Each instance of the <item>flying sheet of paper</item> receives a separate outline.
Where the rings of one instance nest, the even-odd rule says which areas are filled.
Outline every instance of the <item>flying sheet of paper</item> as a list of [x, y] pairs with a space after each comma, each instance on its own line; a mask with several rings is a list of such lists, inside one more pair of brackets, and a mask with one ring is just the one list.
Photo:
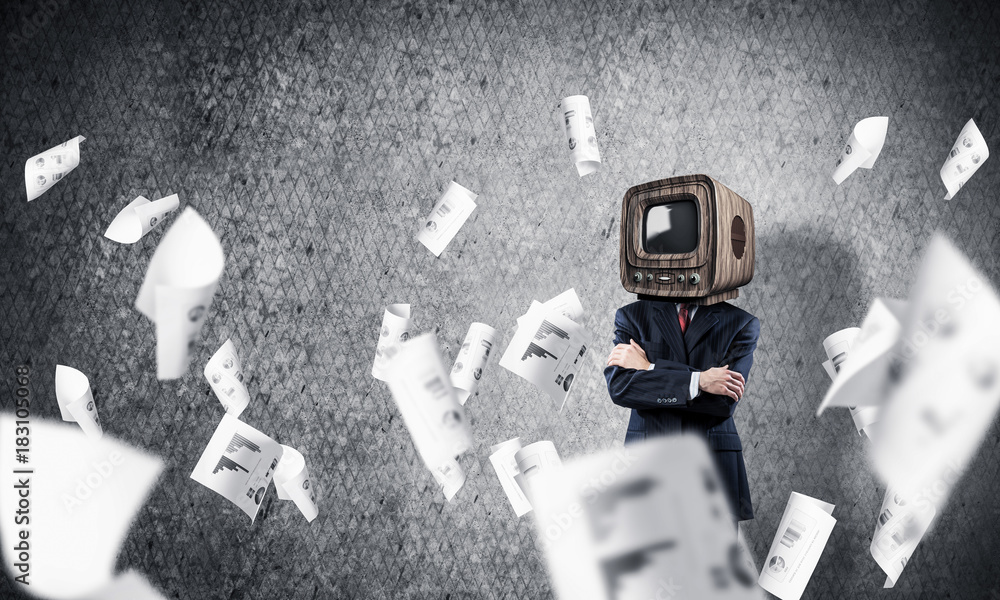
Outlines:
[[130, 570], [117, 578], [109, 585], [88, 596], [86, 600], [166, 600], [166, 598], [141, 575], [135, 571]]
[[82, 430], [90, 437], [97, 439], [102, 437], [103, 431], [89, 383], [89, 379], [81, 372], [76, 369], [62, 365], [57, 365], [55, 376], [56, 395], [63, 421], [78, 423]]
[[754, 599], [763, 596], [756, 585], [756, 573], [746, 569], [746, 562], [738, 559], [738, 541], [726, 498], [713, 461], [704, 440], [688, 435], [658, 437], [643, 443], [567, 461], [564, 468], [539, 477], [532, 482], [536, 529], [556, 597], [562, 600], [647, 600], [651, 598]]
[[273, 477], [278, 498], [282, 500], [290, 500], [294, 502], [308, 522], [312, 522], [318, 514], [314, 491], [304, 457], [300, 452], [288, 446], [282, 445], [282, 454]]
[[911, 498], [932, 489], [934, 506], [940, 510], [950, 492], [949, 473], [964, 471], [995, 419], [1000, 402], [1000, 300], [987, 281], [951, 243], [937, 234], [929, 244], [912, 291], [898, 346], [893, 353], [898, 356], [873, 445], [873, 456], [876, 470], [884, 482]]
[[500, 361], [500, 365], [534, 385], [560, 404], [560, 410], [567, 400], [577, 373], [583, 364], [583, 359], [590, 341], [590, 333], [580, 325], [564, 316], [555, 312], [536, 311], [523, 319]]
[[538, 478], [562, 469], [563, 465], [554, 445], [551, 441], [539, 441], [523, 447], [515, 451], [514, 458], [517, 471], [514, 476], [514, 480], [530, 504], [532, 497], [532, 484]]
[[136, 242], [163, 221], [165, 215], [177, 209], [179, 205], [178, 194], [174, 194], [152, 202], [142, 196], [138, 197], [118, 213], [104, 234], [108, 239], [123, 244], [131, 244]]
[[78, 166], [80, 162], [80, 143], [87, 139], [82, 136], [78, 136], [29, 159], [25, 162], [25, 182], [28, 202], [36, 199]]
[[471, 325], [456, 359], [451, 372], [451, 382], [456, 391], [459, 402], [463, 405], [471, 395], [475, 394], [484, 369], [491, 351], [497, 340], [497, 331], [488, 325], [476, 322]]
[[832, 515], [835, 506], [817, 499], [792, 491], [758, 581], [761, 587], [782, 600], [797, 600], [801, 597], [818, 562], [836, 522]]
[[457, 493], [463, 486], [466, 480], [466, 474], [461, 466], [456, 459], [451, 459], [431, 470], [433, 476], [435, 480], [442, 489], [447, 501], [450, 502]]
[[155, 324], [157, 344], [157, 376], [160, 380], [180, 378], [186, 372], [192, 348], [204, 322], [223, 271], [225, 261], [219, 239], [209, 226], [195, 210], [188, 206], [170, 227], [155, 250], [136, 300], [136, 308]]
[[909, 502], [896, 490], [889, 488], [885, 493], [870, 546], [871, 554], [887, 576], [885, 587], [893, 587], [900, 576], [906, 564], [933, 520], [936, 510], [928, 503]]
[[452, 181], [426, 220], [423, 227], [416, 238], [436, 256], [441, 254], [477, 206], [475, 202], [477, 195], [466, 188]]
[[282, 446], [266, 435], [229, 414], [225, 414], [190, 476], [193, 479], [232, 502], [254, 521], [283, 452]]
[[940, 171], [940, 176], [948, 192], [944, 200], [950, 200], [982, 165], [989, 158], [989, 150], [985, 140], [975, 123], [971, 118], [963, 128]]
[[884, 145], [888, 126], [888, 117], [869, 117], [857, 123], [842, 153], [832, 177], [838, 185], [859, 167], [868, 169], [872, 168]]
[[517, 465], [516, 454], [522, 447], [519, 438], [514, 438], [505, 442], [492, 446], [490, 460], [496, 472], [502, 487], [516, 515], [520, 517], [532, 510], [530, 502], [522, 489], [515, 479], [520, 473]]
[[392, 304], [385, 308], [372, 370], [373, 378], [383, 381], [387, 381], [386, 366], [398, 351], [400, 345], [409, 339], [411, 326], [410, 309], [410, 304]]
[[841, 361], [831, 385], [817, 410], [817, 416], [821, 415], [827, 407], [849, 407], [880, 406], [883, 401], [892, 349], [898, 340], [905, 303], [898, 300], [877, 298], [872, 304], [858, 334], [853, 338], [848, 356]]
[[433, 333], [425, 333], [400, 345], [399, 350], [390, 361], [387, 371], [389, 376], [388, 385], [418, 452], [427, 468], [433, 470], [445, 465], [472, 446], [472, 436], [470, 426], [458, 401], [442, 361], [436, 338]]
[[[827, 337], [823, 343], [828, 360], [823, 363], [824, 369], [832, 381], [836, 379], [841, 365], [849, 356], [852, 343], [861, 330], [855, 327], [841, 330]], [[849, 406], [849, 411], [859, 435], [867, 435], [870, 440], [872, 435], [871, 427], [879, 418], [879, 406], [867, 406], [863, 407]]]
[[[0, 414], [0, 472], [4, 473], [4, 485], [0, 486], [0, 513], [9, 516], [0, 528], [4, 565], [12, 577], [25, 576], [32, 593], [51, 599], [78, 598], [92, 593], [111, 583], [118, 554], [134, 516], [144, 503], [164, 466], [160, 459], [105, 436], [100, 439], [90, 438], [76, 427], [32, 416], [30, 426], [30, 451], [17, 452], [16, 440], [24, 434], [13, 414]], [[30, 490], [30, 511], [17, 520], [21, 490]], [[21, 559], [18, 545], [26, 543], [28, 560]], [[20, 462], [19, 456], [27, 457], [27, 462]]]
[[204, 368], [204, 375], [208, 380], [213, 391], [224, 407], [226, 412], [238, 418], [249, 403], [250, 397], [244, 381], [241, 362], [238, 358], [234, 344], [228, 339], [211, 358]]
[[601, 161], [589, 98], [584, 95], [576, 95], [564, 98], [557, 106], [556, 113], [558, 119], [565, 132], [565, 136], [574, 162], [580, 177], [596, 172], [601, 167]]
[[540, 303], [533, 300], [528, 312], [517, 319], [519, 327], [526, 318], [540, 313], [555, 312], [577, 322], [584, 316], [584, 309], [576, 293], [574, 288], [570, 288], [553, 298], [544, 303]]

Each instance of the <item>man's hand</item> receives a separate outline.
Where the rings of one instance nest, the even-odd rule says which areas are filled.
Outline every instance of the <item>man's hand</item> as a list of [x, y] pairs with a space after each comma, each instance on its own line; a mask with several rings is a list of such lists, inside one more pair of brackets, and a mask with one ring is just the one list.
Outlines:
[[722, 367], [715, 367], [702, 372], [699, 377], [699, 387], [702, 391], [713, 394], [727, 396], [737, 401], [741, 398], [744, 392], [745, 384], [745, 380], [741, 373], [729, 370], [727, 364]]
[[643, 349], [631, 339], [629, 344], [618, 344], [614, 349], [609, 356], [607, 366], [618, 366], [624, 368], [640, 370], [647, 370], [650, 364]]

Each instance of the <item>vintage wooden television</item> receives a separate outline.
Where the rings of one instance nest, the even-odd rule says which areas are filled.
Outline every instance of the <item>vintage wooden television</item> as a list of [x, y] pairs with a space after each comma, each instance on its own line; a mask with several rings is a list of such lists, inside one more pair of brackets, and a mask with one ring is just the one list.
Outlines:
[[620, 230], [620, 275], [622, 284], [627, 291], [649, 299], [658, 298], [703, 305], [721, 302], [738, 296], [738, 288], [748, 283], [754, 275], [754, 224], [752, 207], [747, 201], [721, 183], [706, 175], [688, 175], [655, 181], [631, 187], [623, 197]]

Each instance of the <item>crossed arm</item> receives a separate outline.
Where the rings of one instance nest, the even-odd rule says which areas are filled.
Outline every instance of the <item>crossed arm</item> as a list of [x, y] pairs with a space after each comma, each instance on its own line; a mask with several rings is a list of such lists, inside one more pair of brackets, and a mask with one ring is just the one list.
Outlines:
[[[609, 393], [614, 403], [627, 408], [676, 410], [725, 417], [732, 416], [749, 374], [759, 333], [759, 321], [754, 317], [734, 338], [723, 360], [724, 365], [701, 372], [699, 379], [699, 392], [693, 399], [690, 392], [691, 376], [696, 369], [678, 362], [658, 359], [653, 370], [646, 370], [649, 364], [641, 347], [633, 341], [638, 336], [620, 311], [616, 316], [616, 348], [612, 352], [605, 372]], [[676, 398], [679, 402], [666, 404], [658, 401], [665, 396]]]

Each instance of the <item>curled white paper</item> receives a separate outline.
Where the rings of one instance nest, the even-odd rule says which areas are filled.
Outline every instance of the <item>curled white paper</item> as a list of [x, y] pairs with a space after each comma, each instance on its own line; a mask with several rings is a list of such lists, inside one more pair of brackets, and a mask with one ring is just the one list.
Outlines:
[[36, 199], [78, 166], [80, 162], [80, 143], [87, 139], [82, 136], [78, 136], [46, 151], [28, 159], [25, 164], [25, 183], [28, 202]]
[[497, 331], [488, 325], [476, 322], [471, 325], [456, 359], [451, 372], [451, 382], [456, 391], [459, 402], [464, 405], [468, 398], [475, 393], [492, 349], [496, 344], [497, 338]]
[[387, 381], [387, 367], [390, 361], [398, 351], [401, 344], [409, 339], [411, 326], [410, 309], [410, 304], [392, 304], [385, 308], [372, 370], [373, 377], [382, 381]]
[[537, 478], [557, 472], [562, 468], [562, 462], [554, 445], [551, 441], [539, 441], [523, 447], [515, 452], [514, 457], [518, 472], [514, 479], [530, 503], [533, 503], [532, 489], [533, 481]]
[[564, 130], [567, 143], [580, 177], [596, 172], [601, 167], [601, 160], [589, 98], [584, 95], [576, 95], [564, 98], [557, 106], [557, 117]]
[[436, 256], [440, 255], [477, 206], [475, 202], [477, 195], [466, 188], [452, 181], [425, 221], [423, 226], [418, 234], [417, 239]]
[[437, 467], [431, 470], [433, 476], [435, 480], [441, 488], [446, 500], [450, 502], [461, 488], [463, 487], [467, 477], [464, 470], [456, 459], [451, 459], [446, 461]]
[[832, 177], [838, 185], [858, 168], [871, 169], [884, 146], [888, 125], [888, 117], [880, 116], [864, 119], [856, 124], [850, 137], [842, 153]]
[[303, 455], [295, 449], [282, 444], [283, 452], [274, 475], [274, 481], [278, 498], [284, 500], [290, 500], [294, 502], [308, 522], [312, 522], [318, 514], [318, 510], [315, 500], [314, 487], [310, 479], [308, 469]]
[[89, 379], [79, 370], [63, 365], [56, 365], [55, 381], [56, 395], [63, 421], [76, 422], [89, 437], [99, 440], [103, 435], [102, 427], [89, 383]]
[[141, 195], [120, 211], [108, 228], [104, 235], [113, 241], [124, 244], [130, 244], [135, 243], [163, 221], [165, 215], [177, 209], [179, 205], [178, 195], [174, 194], [152, 202]]
[[161, 240], [150, 262], [136, 301], [136, 308], [156, 324], [157, 354], [157, 375], [160, 380], [180, 378], [187, 370], [191, 350], [204, 322], [223, 271], [225, 260], [219, 239], [210, 227], [194, 209], [188, 207], [181, 213]]
[[950, 200], [982, 165], [989, 158], [989, 150], [985, 140], [973, 119], [970, 119], [963, 128], [940, 171], [940, 176], [948, 192], [944, 200]]
[[836, 522], [832, 515], [835, 505], [792, 491], [758, 580], [761, 587], [782, 600], [798, 600], [803, 593], [814, 571]]
[[532, 507], [527, 497], [515, 478], [519, 475], [516, 457], [516, 453], [523, 448], [518, 437], [502, 443], [492, 446], [490, 460], [495, 470], [502, 487], [515, 513], [518, 518], [531, 511]]
[[238, 418], [248, 404], [250, 399], [249, 393], [244, 382], [244, 377], [241, 363], [231, 340], [227, 339], [211, 358], [204, 368], [204, 375], [208, 381], [213, 391], [228, 413]]

